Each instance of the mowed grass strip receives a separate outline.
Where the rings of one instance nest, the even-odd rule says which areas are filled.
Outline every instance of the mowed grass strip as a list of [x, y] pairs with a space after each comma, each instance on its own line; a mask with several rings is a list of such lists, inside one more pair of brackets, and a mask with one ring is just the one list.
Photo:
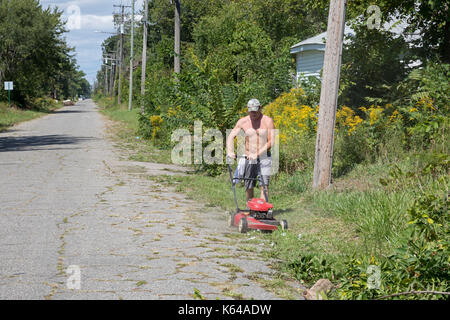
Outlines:
[[51, 110], [30, 110], [13, 107], [8, 108], [8, 104], [0, 103], [0, 132], [4, 132], [10, 127], [21, 122], [28, 121], [42, 116], [47, 114], [51, 112]]
[[117, 123], [112, 129], [115, 135], [118, 139], [119, 146], [130, 152], [129, 160], [141, 162], [170, 163], [170, 150], [161, 150], [155, 147], [154, 146], [151, 141], [145, 139], [139, 135], [139, 116], [140, 108], [134, 108], [130, 111], [126, 105], [118, 105], [117, 102], [109, 98], [95, 98], [94, 100], [98, 105], [102, 114]]

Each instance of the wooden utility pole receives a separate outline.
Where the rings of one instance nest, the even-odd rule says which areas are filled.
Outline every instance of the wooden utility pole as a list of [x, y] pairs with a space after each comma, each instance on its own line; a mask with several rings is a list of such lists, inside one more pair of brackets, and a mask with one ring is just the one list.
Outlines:
[[132, 109], [132, 105], [133, 85], [133, 77], [134, 47], [134, 28], [135, 20], [134, 22], [135, 16], [135, 0], [131, 0], [132, 4], [131, 27], [131, 41], [130, 45], [131, 49], [130, 56], [130, 70], [129, 91], [129, 99], [128, 110], [131, 111]]
[[180, 12], [180, 0], [174, 0], [175, 4], [175, 40], [174, 49], [175, 53], [174, 62], [174, 72], [178, 74], [179, 74], [181, 70], [180, 64], [181, 48], [181, 39]]
[[320, 103], [315, 155], [313, 186], [314, 189], [326, 189], [331, 183], [331, 175], [334, 140], [334, 135], [339, 84], [343, 42], [345, 23], [346, 0], [331, 0], [330, 5], [328, 21], [327, 38], [325, 52], [323, 74]]
[[104, 96], [106, 97], [108, 94], [108, 68], [105, 62], [104, 67], [104, 71], [105, 69], [104, 76]]
[[118, 66], [119, 70], [118, 91], [118, 105], [120, 105], [122, 101], [121, 100], [121, 85], [122, 81], [123, 65], [123, 59], [124, 29], [124, 12], [125, 6], [121, 5], [114, 5], [112, 6], [121, 8], [121, 17], [119, 27], [120, 40], [119, 45], [119, 59]]
[[148, 0], [145, 0], [144, 9], [143, 31], [143, 40], [142, 61], [141, 83], [141, 113], [144, 114], [144, 101], [145, 89], [146, 73], [147, 51], [148, 26]]
[[113, 95], [114, 86], [115, 72], [115, 66], [117, 63], [116, 57], [115, 54], [111, 54], [112, 59], [113, 59], [111, 63], [110, 81], [109, 87], [110, 97], [114, 96]]
[[118, 63], [117, 54], [116, 52], [110, 52], [106, 53], [106, 59], [111, 62], [110, 67], [110, 76], [108, 89], [110, 97], [113, 97], [114, 85], [115, 80], [115, 76], [116, 72], [117, 72], [116, 67]]
[[118, 92], [118, 104], [120, 105], [122, 102], [121, 87], [122, 83], [123, 69], [124, 46], [124, 24], [123, 19], [124, 21], [123, 11], [123, 7], [122, 10], [122, 21], [120, 27], [120, 51], [119, 56], [120, 54], [119, 61], [119, 73]]
[[118, 96], [119, 96], [120, 76], [121, 61], [120, 52], [120, 47], [121, 43], [120, 36], [117, 43], [116, 56], [116, 67], [115, 78], [114, 80], [115, 84], [118, 84], [117, 93], [118, 91]]
[[125, 20], [124, 15], [124, 11], [126, 7], [130, 7], [131, 6], [127, 6], [120, 4], [122, 5], [113, 5], [113, 7], [116, 7], [121, 8], [121, 16], [119, 28], [120, 38], [119, 69], [119, 73], [118, 94], [118, 104], [120, 105], [122, 101], [121, 96], [122, 98], [121, 91], [122, 78], [123, 70], [123, 66], [124, 44], [124, 36], [125, 32], [124, 23]]

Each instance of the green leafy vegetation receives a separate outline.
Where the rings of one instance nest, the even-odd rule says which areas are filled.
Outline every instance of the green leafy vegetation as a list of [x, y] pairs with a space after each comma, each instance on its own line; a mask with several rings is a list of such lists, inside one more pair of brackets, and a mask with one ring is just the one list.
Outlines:
[[[322, 277], [330, 279], [335, 286], [328, 299], [444, 299], [449, 291], [448, 205], [449, 77], [448, 7], [441, 1], [416, 1], [349, 1], [347, 16], [353, 23], [355, 35], [344, 49], [339, 104], [337, 112], [331, 188], [323, 192], [311, 189], [314, 162], [318, 106], [320, 97], [320, 82], [316, 79], [302, 80], [295, 89], [290, 77], [295, 67], [289, 52], [290, 45], [326, 30], [328, 1], [281, 1], [246, 0], [205, 2], [192, 0], [183, 0], [182, 29], [182, 73], [173, 75], [173, 10], [167, 10], [164, 1], [154, 0], [150, 9], [150, 18], [158, 24], [150, 29], [147, 89], [145, 96], [134, 96], [135, 100], [144, 104], [144, 113], [137, 113], [133, 126], [140, 135], [162, 149], [170, 150], [172, 130], [183, 128], [193, 131], [194, 120], [201, 120], [205, 128], [230, 129], [245, 112], [246, 100], [256, 97], [265, 105], [264, 113], [272, 117], [280, 133], [280, 172], [271, 180], [270, 199], [275, 205], [276, 218], [289, 220], [289, 230], [260, 235], [272, 244], [265, 254], [277, 259], [279, 270], [309, 286]], [[180, 177], [151, 177], [172, 185], [192, 198], [225, 210], [234, 210], [233, 198], [224, 166], [204, 167], [198, 173]], [[380, 5], [384, 21], [397, 17], [407, 18], [408, 26], [403, 34], [397, 35], [387, 30], [368, 30], [365, 25], [366, 9], [371, 4]], [[406, 36], [409, 32], [419, 34], [421, 41], [408, 43]], [[244, 189], [238, 186], [239, 202], [244, 202]], [[140, 75], [137, 71], [135, 85], [139, 88]], [[125, 76], [121, 88], [128, 85]], [[117, 113], [120, 119], [126, 115]]]
[[[75, 59], [72, 54], [73, 49], [68, 46], [63, 35], [67, 31], [62, 20], [62, 11], [55, 9], [43, 9], [38, 0], [10, 0], [12, 1], [0, 1], [0, 82], [3, 86], [3, 81], [14, 81], [14, 89], [11, 93], [11, 98], [16, 106], [38, 109], [42, 107], [41, 99], [46, 97], [59, 100], [70, 99], [75, 100], [79, 95], [90, 96], [90, 85], [84, 78], [85, 74], [79, 70]], [[8, 96], [6, 90], [0, 90], [0, 101], [8, 101]]]
[[54, 100], [50, 99], [39, 99], [39, 108], [27, 109], [22, 109], [14, 107], [8, 107], [7, 103], [0, 102], [0, 132], [7, 130], [11, 126], [17, 124], [17, 123], [34, 119], [43, 115], [45, 115], [58, 108], [62, 106], [62, 104], [57, 104]]

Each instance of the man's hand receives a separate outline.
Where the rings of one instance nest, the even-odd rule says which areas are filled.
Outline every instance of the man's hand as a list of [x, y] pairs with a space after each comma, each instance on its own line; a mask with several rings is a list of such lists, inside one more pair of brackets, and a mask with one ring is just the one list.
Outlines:
[[227, 164], [233, 165], [232, 164], [234, 163], [234, 159], [236, 159], [236, 155], [233, 153], [229, 153], [228, 155], [227, 153], [226, 160]]
[[227, 157], [232, 159], [236, 159], [236, 155], [233, 153], [229, 153], [228, 152]]
[[248, 158], [248, 159], [252, 161], [256, 161], [258, 157], [258, 154], [256, 153], [249, 153]]

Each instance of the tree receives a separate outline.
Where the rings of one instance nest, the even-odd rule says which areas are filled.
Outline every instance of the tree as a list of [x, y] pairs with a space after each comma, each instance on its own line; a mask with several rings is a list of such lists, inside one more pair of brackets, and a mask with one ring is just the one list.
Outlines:
[[375, 103], [380, 104], [391, 102], [395, 99], [395, 91], [392, 87], [405, 79], [410, 69], [408, 66], [412, 61], [412, 54], [409, 50], [409, 46], [402, 37], [389, 31], [372, 29], [368, 29], [363, 20], [357, 22], [352, 25], [356, 35], [347, 37], [347, 41], [344, 47], [343, 60], [341, 76], [341, 88], [340, 103], [349, 106], [357, 108], [367, 104], [371, 104]]
[[379, 6], [384, 18], [394, 17], [406, 19], [410, 26], [404, 32], [420, 34], [420, 38], [414, 42], [420, 49], [421, 56], [423, 61], [437, 56], [442, 62], [450, 63], [450, 51], [449, 4], [448, 0], [429, 0], [425, 1], [419, 0], [360, 0], [358, 1], [350, 1], [349, 4], [351, 11], [358, 12], [360, 16], [367, 10], [368, 6], [374, 4]]
[[415, 43], [420, 46], [423, 60], [438, 56], [442, 62], [450, 63], [450, 42], [449, 9], [450, 5], [447, 0], [430, 0], [426, 1], [408, 0], [387, 1], [387, 8], [391, 14], [398, 12], [400, 16], [406, 18], [410, 25], [407, 32], [419, 32], [421, 36]]
[[68, 47], [63, 35], [66, 31], [64, 27], [64, 23], [61, 19], [62, 12], [57, 9], [43, 9], [38, 0], [13, 0], [0, 2], [0, 82], [7, 79], [15, 82], [15, 89], [13, 93], [13, 97], [19, 105], [32, 105], [35, 99], [44, 96], [51, 96], [55, 98], [62, 96], [73, 96], [80, 81], [78, 67], [74, 59], [71, 55], [73, 48]]

